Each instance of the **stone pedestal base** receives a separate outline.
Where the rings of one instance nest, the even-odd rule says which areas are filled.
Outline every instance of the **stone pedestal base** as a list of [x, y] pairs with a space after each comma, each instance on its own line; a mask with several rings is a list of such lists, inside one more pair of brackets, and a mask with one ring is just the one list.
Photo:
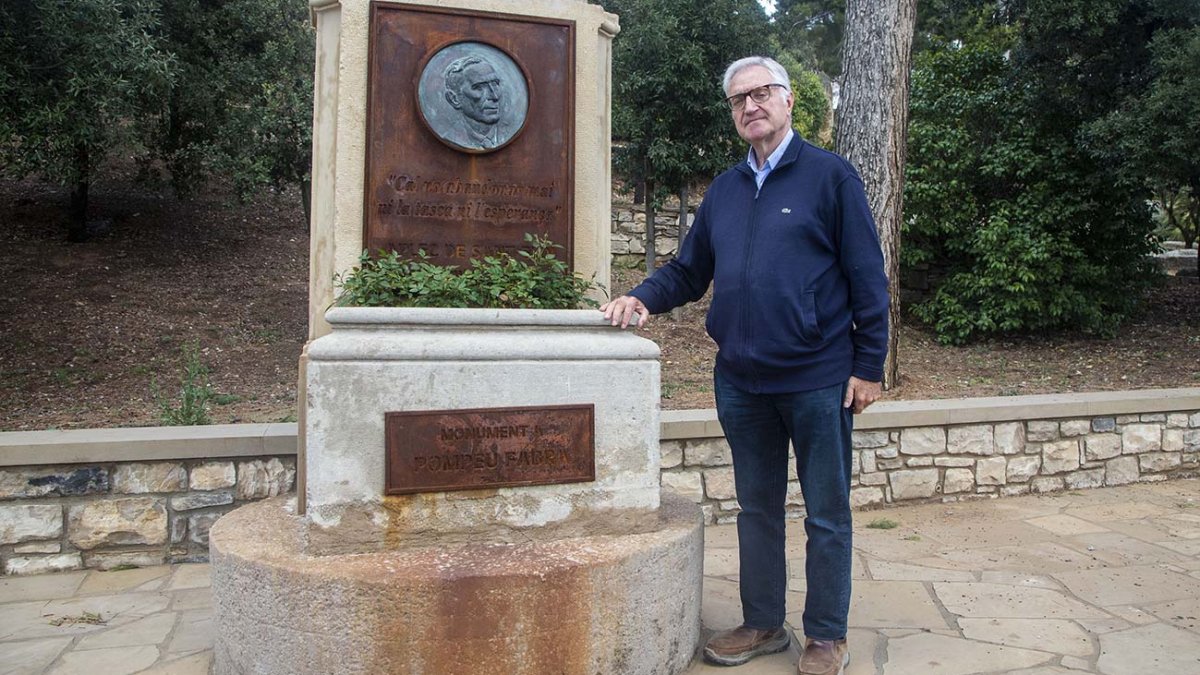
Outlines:
[[385, 551], [317, 556], [305, 554], [305, 523], [280, 499], [249, 504], [225, 516], [210, 531], [216, 634], [215, 674], [463, 674], [592, 675], [596, 673], [669, 675], [681, 672], [689, 665], [699, 641], [703, 536], [699, 508], [666, 491], [656, 515], [637, 518], [633, 534], [595, 534], [555, 538], [553, 529], [514, 530], [504, 540], [481, 537], [467, 542], [437, 534], [413, 535]]

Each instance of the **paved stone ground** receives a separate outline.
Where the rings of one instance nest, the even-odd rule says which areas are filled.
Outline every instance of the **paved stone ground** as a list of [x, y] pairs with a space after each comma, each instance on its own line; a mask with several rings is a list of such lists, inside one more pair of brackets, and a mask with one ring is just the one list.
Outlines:
[[[1196, 675], [1200, 667], [1200, 479], [955, 504], [901, 507], [856, 514], [855, 595], [850, 618], [851, 663], [846, 675], [1096, 674]], [[193, 564], [107, 572], [82, 572], [0, 579], [0, 674], [29, 673], [108, 675], [139, 673], [202, 674], [209, 670], [213, 635], [208, 565]], [[739, 622], [735, 529], [731, 525], [707, 528], [703, 617], [706, 627], [723, 629]], [[735, 670], [695, 663], [686, 674], [783, 675], [793, 673], [798, 653], [793, 650], [754, 661]], [[789, 554], [792, 572], [789, 622], [798, 627], [805, 589], [802, 524], [789, 523]], [[71, 623], [87, 613], [99, 614], [104, 624]], [[891, 530], [870, 527], [881, 518], [899, 524]]]

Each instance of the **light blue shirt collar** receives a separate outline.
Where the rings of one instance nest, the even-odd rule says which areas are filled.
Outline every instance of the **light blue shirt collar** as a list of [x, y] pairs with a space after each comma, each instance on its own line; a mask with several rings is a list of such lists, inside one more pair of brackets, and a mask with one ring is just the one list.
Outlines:
[[748, 152], [747, 163], [754, 172], [757, 186], [760, 189], [769, 173], [777, 166], [788, 146], [791, 142], [795, 134], [793, 130], [789, 128], [784, 138], [767, 159], [760, 170], [758, 166], [752, 146]]

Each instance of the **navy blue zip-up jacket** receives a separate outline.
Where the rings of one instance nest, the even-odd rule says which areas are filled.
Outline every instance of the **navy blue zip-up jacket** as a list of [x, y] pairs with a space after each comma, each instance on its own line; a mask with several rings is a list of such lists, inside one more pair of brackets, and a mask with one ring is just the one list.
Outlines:
[[712, 282], [713, 296], [705, 327], [719, 348], [715, 367], [738, 388], [753, 393], [778, 393], [815, 390], [847, 381], [851, 375], [867, 381], [881, 381], [886, 353], [888, 322], [888, 292], [879, 240], [860, 177], [845, 159], [810, 144], [796, 135], [758, 191], [753, 171], [744, 161], [717, 177], [709, 188], [678, 256], [630, 292], [656, 314], [702, 297]]

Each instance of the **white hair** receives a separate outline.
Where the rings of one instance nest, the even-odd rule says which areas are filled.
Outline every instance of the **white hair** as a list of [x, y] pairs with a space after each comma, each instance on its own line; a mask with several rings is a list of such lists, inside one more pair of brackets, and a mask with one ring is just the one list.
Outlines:
[[787, 91], [791, 92], [790, 78], [785, 68], [778, 62], [768, 57], [756, 56], [750, 56], [735, 61], [726, 68], [722, 81], [723, 92], [728, 96], [731, 82], [738, 72], [748, 67], [759, 66], [768, 70], [773, 79], [772, 84], [777, 84], [785, 87]]

